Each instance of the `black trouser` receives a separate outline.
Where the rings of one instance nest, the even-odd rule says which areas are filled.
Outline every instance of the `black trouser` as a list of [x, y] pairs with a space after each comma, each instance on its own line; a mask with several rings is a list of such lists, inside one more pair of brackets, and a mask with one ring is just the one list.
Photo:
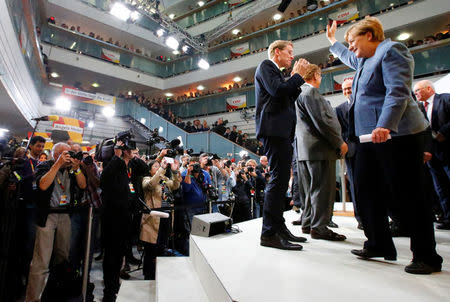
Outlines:
[[237, 201], [236, 201], [234, 205], [232, 217], [233, 217], [233, 223], [237, 223], [249, 220], [251, 219], [251, 205], [250, 201], [243, 202]]
[[168, 238], [170, 229], [171, 217], [167, 219], [160, 219], [157, 241], [156, 243], [151, 243], [145, 242], [144, 247], [144, 251], [143, 272], [145, 280], [155, 280], [156, 262], [156, 257], [163, 255], [168, 243]]
[[263, 224], [262, 231], [262, 235], [269, 236], [285, 228], [285, 221], [283, 215], [285, 204], [285, 196], [287, 191], [290, 175], [290, 171], [292, 156], [292, 143], [290, 139], [278, 137], [264, 137], [262, 140], [265, 154], [268, 158], [270, 169], [270, 180], [266, 186], [266, 191], [264, 201]]
[[348, 186], [349, 195], [353, 204], [353, 208], [355, 217], [359, 224], [360, 222], [361, 224], [361, 218], [360, 218], [356, 203], [355, 191], [354, 186], [354, 175], [355, 157], [349, 157], [351, 158], [346, 158], [345, 161], [347, 169], [347, 173], [349, 182], [349, 188]]
[[120, 272], [122, 265], [123, 259], [125, 255], [131, 223], [132, 218], [130, 212], [126, 210], [118, 211], [112, 211], [108, 209], [105, 209], [102, 219], [104, 224], [104, 255], [103, 265], [104, 283], [104, 297], [110, 299], [118, 293], [120, 287], [119, 278]]
[[442, 258], [437, 254], [435, 248], [436, 244], [432, 219], [431, 203], [426, 200], [424, 193], [424, 170], [423, 157], [424, 145], [422, 133], [408, 136], [395, 137], [385, 143], [378, 144], [368, 143], [361, 143], [357, 145], [357, 151], [355, 160], [354, 181], [357, 206], [364, 228], [364, 232], [368, 240], [364, 244], [365, 248], [376, 250], [392, 255], [397, 253], [389, 230], [388, 217], [388, 210], [396, 212], [400, 221], [411, 233], [411, 248], [414, 260], [421, 261], [431, 264], [442, 262]]

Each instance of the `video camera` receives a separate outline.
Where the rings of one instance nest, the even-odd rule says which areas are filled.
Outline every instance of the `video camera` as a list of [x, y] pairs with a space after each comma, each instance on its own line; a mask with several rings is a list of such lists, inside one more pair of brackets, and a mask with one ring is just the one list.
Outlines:
[[213, 164], [212, 160], [220, 160], [220, 158], [217, 154], [213, 154], [209, 156], [208, 155], [208, 160], [206, 164], [208, 166], [212, 166]]
[[136, 149], [136, 142], [130, 139], [135, 137], [131, 129], [129, 130], [120, 132], [113, 138], [109, 138], [105, 139], [99, 144], [97, 144], [96, 149], [95, 158], [97, 161], [106, 162], [112, 158], [114, 154], [114, 149], [118, 141], [120, 141], [124, 144], [118, 148], [125, 150], [131, 150]]

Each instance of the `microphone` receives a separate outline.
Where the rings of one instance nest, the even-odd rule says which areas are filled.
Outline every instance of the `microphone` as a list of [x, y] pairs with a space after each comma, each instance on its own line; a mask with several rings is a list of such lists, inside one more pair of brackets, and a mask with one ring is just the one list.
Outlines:
[[164, 212], [157, 211], [151, 210], [150, 215], [151, 216], [163, 218], [169, 218], [169, 214]]
[[44, 116], [36, 118], [32, 118], [32, 120], [37, 121], [57, 121], [59, 118], [59, 116], [55, 115], [51, 115], [47, 116]]

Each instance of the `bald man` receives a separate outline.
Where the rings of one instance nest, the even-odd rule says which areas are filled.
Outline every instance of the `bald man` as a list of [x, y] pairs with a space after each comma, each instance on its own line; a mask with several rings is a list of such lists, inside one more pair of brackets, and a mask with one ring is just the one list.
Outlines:
[[353, 205], [356, 220], [358, 221], [358, 228], [362, 230], [361, 220], [356, 207], [355, 198], [353, 179], [354, 163], [354, 158], [356, 150], [355, 145], [353, 138], [349, 137], [349, 110], [352, 103], [352, 90], [353, 78], [349, 78], [344, 80], [342, 84], [342, 91], [346, 101], [341, 104], [335, 108], [336, 113], [340, 124], [342, 129], [342, 136], [343, 140], [347, 143], [349, 149], [345, 157], [345, 161], [347, 170], [347, 174], [349, 179], [349, 190]]
[[442, 224], [436, 225], [438, 229], [450, 230], [450, 94], [439, 94], [435, 93], [435, 89], [432, 83], [426, 79], [415, 84], [414, 90], [417, 100], [423, 103], [424, 111], [431, 127], [433, 139], [432, 148], [432, 158], [427, 163], [433, 179], [433, 183], [441, 205], [444, 215]]

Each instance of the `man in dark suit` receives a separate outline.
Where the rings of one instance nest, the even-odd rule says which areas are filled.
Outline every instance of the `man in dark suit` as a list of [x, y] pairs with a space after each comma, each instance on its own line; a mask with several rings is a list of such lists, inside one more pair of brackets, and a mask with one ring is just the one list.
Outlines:
[[343, 140], [347, 143], [348, 147], [348, 151], [345, 158], [346, 167], [347, 175], [349, 179], [349, 190], [353, 205], [355, 217], [358, 223], [358, 228], [361, 229], [363, 228], [361, 222], [357, 209], [355, 199], [353, 178], [354, 166], [355, 144], [354, 139], [350, 138], [349, 131], [349, 111], [351, 104], [352, 100], [351, 96], [352, 92], [351, 88], [353, 83], [353, 78], [343, 80], [345, 81], [342, 84], [342, 92], [346, 99], [346, 101], [335, 108], [336, 113], [342, 130], [342, 136]]
[[257, 139], [262, 141], [264, 153], [268, 157], [270, 169], [270, 180], [266, 187], [264, 199], [263, 224], [261, 238], [261, 245], [280, 249], [301, 250], [303, 246], [288, 241], [303, 242], [307, 240], [302, 237], [296, 237], [290, 233], [285, 224], [283, 215], [285, 195], [288, 187], [292, 154], [292, 142], [295, 130], [296, 118], [294, 104], [295, 100], [301, 91], [300, 87], [304, 82], [301, 75], [309, 64], [306, 60], [301, 59], [294, 64], [290, 79], [285, 80], [279, 68], [290, 68], [293, 58], [293, 42], [277, 40], [270, 45], [268, 50], [269, 58], [260, 63], [255, 74], [256, 111], [255, 118]]
[[425, 110], [426, 116], [430, 123], [433, 138], [431, 147], [432, 153], [431, 159], [427, 164], [431, 173], [436, 193], [437, 193], [444, 215], [442, 224], [436, 225], [438, 229], [450, 230], [450, 164], [449, 160], [450, 148], [450, 94], [436, 94], [433, 84], [429, 80], [424, 80], [417, 83], [414, 87], [414, 92], [418, 101], [423, 102], [423, 106]]

